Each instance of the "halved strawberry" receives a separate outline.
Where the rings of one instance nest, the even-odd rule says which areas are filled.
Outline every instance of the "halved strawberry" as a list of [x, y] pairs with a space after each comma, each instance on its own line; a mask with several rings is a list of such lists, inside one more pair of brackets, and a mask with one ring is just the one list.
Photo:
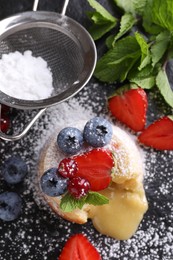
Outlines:
[[146, 121], [146, 114], [148, 103], [146, 94], [144, 90], [140, 88], [134, 89], [129, 89], [129, 87], [127, 86], [123, 86], [125, 87], [120, 88], [115, 95], [108, 99], [108, 106], [113, 116], [115, 116], [118, 120], [126, 125], [136, 132], [144, 129]]
[[78, 170], [75, 176], [79, 176], [89, 181], [91, 190], [96, 191], [102, 190], [106, 188], [107, 188], [110, 183], [111, 179], [111, 170], [114, 164], [113, 158], [111, 153], [109, 150], [98, 148], [99, 149], [94, 149], [88, 152], [73, 157], [73, 159], [77, 162]]
[[153, 148], [161, 150], [173, 150], [173, 117], [169, 117], [165, 116], [161, 118], [153, 123], [141, 133], [138, 137], [138, 139], [139, 141], [147, 146], [153, 147]]
[[59, 260], [101, 260], [101, 256], [100, 255], [96, 249], [83, 234], [77, 234], [72, 236], [71, 236], [67, 242], [66, 243], [58, 259]]

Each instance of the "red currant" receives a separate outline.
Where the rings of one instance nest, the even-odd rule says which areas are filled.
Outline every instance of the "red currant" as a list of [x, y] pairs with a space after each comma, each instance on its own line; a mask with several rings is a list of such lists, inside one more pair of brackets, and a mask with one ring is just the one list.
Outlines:
[[77, 199], [79, 199], [85, 196], [88, 192], [90, 188], [90, 184], [86, 179], [79, 177], [75, 177], [71, 179], [70, 178], [68, 185], [68, 187], [67, 187], [70, 194]]
[[0, 127], [2, 132], [6, 133], [8, 130], [10, 126], [10, 120], [7, 116], [3, 115], [2, 116], [0, 119]]
[[70, 178], [74, 177], [76, 173], [78, 170], [77, 164], [76, 161], [70, 158], [67, 158], [63, 159], [60, 163], [58, 167], [58, 171], [62, 176], [66, 178]]

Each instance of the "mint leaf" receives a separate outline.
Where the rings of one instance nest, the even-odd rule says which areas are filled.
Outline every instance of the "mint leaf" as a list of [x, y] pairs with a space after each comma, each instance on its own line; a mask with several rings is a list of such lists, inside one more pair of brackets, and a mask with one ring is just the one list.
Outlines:
[[147, 43], [143, 37], [142, 35], [137, 32], [136, 31], [135, 36], [137, 41], [141, 49], [141, 60], [140, 64], [138, 68], [140, 70], [144, 68], [144, 67], [150, 63], [151, 59], [151, 57], [148, 44]]
[[153, 76], [149, 76], [145, 78], [135, 78], [130, 80], [131, 83], [133, 83], [138, 86], [144, 89], [150, 89], [155, 86], [155, 77]]
[[136, 22], [136, 20], [133, 16], [133, 15], [129, 13], [125, 13], [121, 18], [120, 25], [120, 29], [118, 33], [114, 38], [113, 44], [121, 37], [131, 29]]
[[166, 73], [163, 69], [160, 69], [160, 70], [156, 78], [156, 84], [160, 92], [164, 98], [167, 103], [173, 108], [173, 92], [170, 86]]
[[133, 8], [135, 11], [137, 15], [141, 15], [145, 12], [145, 8], [147, 3], [147, 0], [132, 0], [133, 4]]
[[156, 1], [152, 1], [152, 19], [154, 23], [158, 25], [171, 31], [173, 30], [173, 1], [171, 0], [158, 0]]
[[140, 57], [141, 53], [140, 48], [135, 38], [136, 37], [128, 36], [116, 42], [115, 46], [106, 53], [97, 63], [97, 65], [94, 74], [99, 80], [106, 82], [113, 82], [117, 80], [124, 80], [129, 70]]
[[146, 32], [150, 33], [151, 34], [156, 35], [163, 31], [163, 28], [160, 26], [153, 23], [153, 17], [152, 19], [153, 13], [153, 8], [152, 1], [147, 1], [147, 3], [145, 7], [145, 10], [142, 17], [143, 19], [143, 26]]
[[106, 45], [108, 48], [108, 49], [112, 48], [115, 44], [115, 42], [130, 30], [136, 22], [137, 21], [136, 18], [135, 18], [131, 15], [133, 14], [128, 13], [124, 14], [121, 18], [120, 23], [120, 27], [119, 31], [116, 35], [116, 36], [111, 35], [108, 37], [107, 37], [106, 41]]
[[60, 204], [60, 208], [65, 212], [70, 212], [77, 208], [81, 209], [85, 203], [85, 197], [81, 199], [77, 200], [79, 199], [75, 199], [73, 196], [72, 197], [70, 193], [66, 193], [62, 198]]
[[135, 13], [135, 10], [133, 6], [133, 1], [125, 0], [114, 0], [114, 1], [118, 7], [119, 7], [125, 11], [123, 12], [131, 13]]
[[163, 28], [168, 30], [171, 32], [173, 29], [173, 1], [169, 0], [163, 0], [165, 1], [160, 0], [154, 1], [150, 1], [148, 0], [147, 3], [143, 17], [143, 25], [146, 31], [152, 34], [157, 34], [164, 30], [163, 29]]
[[103, 25], [94, 25], [89, 28], [89, 32], [94, 40], [98, 40], [99, 39], [105, 34], [113, 28], [114, 28], [115, 24], [106, 23]]
[[88, 0], [89, 3], [91, 7], [97, 11], [97, 13], [99, 13], [101, 17], [107, 20], [108, 20], [113, 22], [117, 19], [111, 15], [104, 7], [95, 0]]
[[150, 65], [148, 65], [140, 71], [137, 71], [135, 70], [128, 75], [128, 78], [130, 82], [139, 86], [144, 89], [150, 89], [155, 86], [156, 82], [156, 69], [152, 69], [154, 68]]
[[109, 199], [103, 195], [97, 192], [92, 192], [90, 191], [87, 196], [85, 202], [85, 203], [95, 205], [95, 206], [100, 205], [107, 204], [109, 203]]
[[113, 47], [114, 35], [111, 35], [107, 37], [106, 40], [106, 45], [108, 49], [111, 49]]
[[152, 62], [153, 68], [156, 64], [156, 63], [160, 61], [160, 60], [163, 56], [166, 51], [170, 41], [170, 33], [168, 31], [164, 31], [162, 32], [156, 36], [155, 42], [154, 43], [151, 47], [151, 52]]
[[147, 0], [129, 0], [131, 1], [127, 0], [114, 0], [114, 1], [117, 5], [118, 6], [122, 9], [127, 13], [131, 13], [133, 14], [137, 13], [138, 14], [142, 14], [144, 10]]
[[75, 199], [70, 193], [66, 193], [62, 198], [60, 203], [60, 207], [62, 211], [66, 212], [70, 212], [78, 208], [79, 209], [83, 209], [81, 208], [85, 205], [83, 204], [91, 204], [96, 206], [97, 205], [101, 205], [109, 203], [109, 199], [103, 195], [97, 192], [92, 192], [90, 191], [86, 196], [80, 199]]
[[100, 38], [106, 33], [116, 26], [117, 20], [114, 16], [113, 16], [101, 5], [96, 1], [94, 0], [88, 0], [89, 3], [92, 8], [96, 10], [95, 12], [89, 12], [88, 15], [90, 18], [94, 23], [90, 28], [89, 31], [92, 36], [94, 40], [96, 40]]

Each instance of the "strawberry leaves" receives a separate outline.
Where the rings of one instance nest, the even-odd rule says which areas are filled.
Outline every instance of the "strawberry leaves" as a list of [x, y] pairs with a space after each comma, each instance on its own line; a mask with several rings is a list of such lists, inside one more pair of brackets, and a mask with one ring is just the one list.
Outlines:
[[109, 199], [101, 194], [97, 192], [94, 192], [90, 191], [86, 196], [81, 198], [82, 199], [75, 199], [70, 193], [66, 193], [62, 198], [61, 200], [60, 207], [64, 212], [70, 212], [77, 208], [81, 210], [85, 203], [86, 204], [90, 204], [95, 206], [100, 205], [107, 204], [109, 203]]

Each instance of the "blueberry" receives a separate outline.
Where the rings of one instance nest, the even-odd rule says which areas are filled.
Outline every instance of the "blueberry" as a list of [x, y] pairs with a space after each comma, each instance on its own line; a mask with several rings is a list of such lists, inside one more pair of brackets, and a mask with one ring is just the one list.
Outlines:
[[16, 219], [21, 214], [22, 208], [22, 200], [20, 196], [17, 193], [13, 192], [4, 192], [0, 194], [0, 219], [4, 220], [5, 221], [11, 221]]
[[42, 176], [40, 182], [41, 188], [44, 193], [52, 197], [60, 196], [61, 195], [65, 193], [67, 189], [68, 179], [61, 176], [58, 172], [57, 168], [51, 168], [45, 172]]
[[101, 117], [94, 117], [94, 118], [87, 122], [84, 128], [84, 133], [83, 133], [85, 141], [89, 144], [94, 147], [102, 147], [109, 143], [111, 140], [113, 131], [112, 129], [112, 125], [105, 119]]
[[16, 184], [22, 181], [26, 175], [28, 171], [26, 163], [25, 163], [21, 157], [17, 156], [13, 156], [9, 158], [4, 162], [4, 164], [2, 168], [2, 175], [5, 181], [10, 184]]
[[78, 129], [73, 127], [65, 127], [67, 128], [63, 128], [59, 133], [57, 137], [57, 142], [59, 147], [64, 153], [68, 154], [73, 155], [79, 152], [81, 149], [83, 145], [83, 136], [82, 132]]

